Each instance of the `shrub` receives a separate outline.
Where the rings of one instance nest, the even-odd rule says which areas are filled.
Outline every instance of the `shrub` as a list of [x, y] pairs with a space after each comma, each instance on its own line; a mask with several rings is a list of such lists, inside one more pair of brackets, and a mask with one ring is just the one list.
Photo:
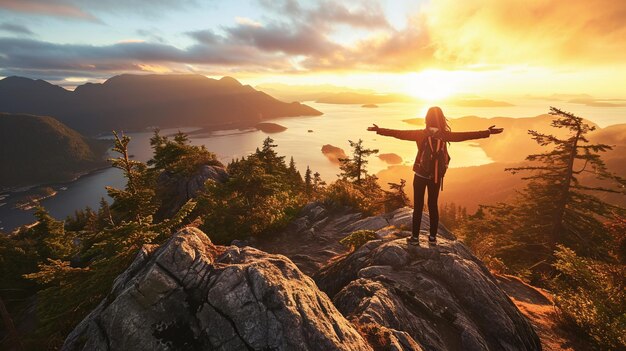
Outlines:
[[572, 250], [566, 247], [559, 245], [555, 253], [557, 260], [554, 265], [559, 274], [551, 281], [555, 294], [555, 302], [562, 312], [562, 322], [589, 335], [591, 339], [603, 349], [626, 349], [626, 292], [625, 287], [626, 267], [622, 264], [614, 264], [597, 261], [579, 256]]
[[377, 239], [375, 232], [371, 230], [359, 230], [351, 233], [339, 241], [341, 244], [348, 247], [353, 251], [359, 248], [366, 243], [371, 240]]
[[384, 212], [383, 192], [376, 182], [376, 178], [371, 176], [362, 180], [360, 185], [346, 180], [340, 179], [332, 183], [324, 189], [322, 200], [326, 204], [332, 206], [347, 206], [355, 209], [367, 215], [372, 215]]

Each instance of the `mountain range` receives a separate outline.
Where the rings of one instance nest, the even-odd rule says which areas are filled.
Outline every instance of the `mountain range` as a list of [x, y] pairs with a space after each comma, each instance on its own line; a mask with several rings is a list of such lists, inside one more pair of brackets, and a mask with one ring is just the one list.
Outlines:
[[285, 103], [247, 85], [243, 85], [234, 78], [224, 77], [218, 80], [199, 75], [137, 75], [123, 74], [109, 79], [102, 83], [88, 83], [78, 86], [73, 92], [45, 81], [13, 76], [0, 80], [0, 111], [12, 113], [23, 113], [52, 116], [77, 131], [88, 134], [96, 134], [113, 130], [138, 130], [153, 126], [164, 128], [171, 127], [209, 127], [217, 129], [227, 129], [254, 125], [264, 120], [281, 117], [304, 116], [317, 116], [323, 113], [310, 107], [297, 102]]

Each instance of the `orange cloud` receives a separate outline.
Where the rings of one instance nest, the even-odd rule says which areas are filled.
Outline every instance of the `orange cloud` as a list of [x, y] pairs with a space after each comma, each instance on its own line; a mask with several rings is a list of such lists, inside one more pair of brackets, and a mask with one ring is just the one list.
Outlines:
[[583, 0], [564, 1], [544, 0], [516, 0], [508, 1], [492, 0], [470, 1], [438, 0], [433, 2], [425, 9], [424, 16], [429, 34], [431, 34], [437, 60], [464, 63], [503, 63], [556, 64], [600, 64], [616, 62], [623, 62], [626, 58], [626, 1], [602, 0], [591, 1]]

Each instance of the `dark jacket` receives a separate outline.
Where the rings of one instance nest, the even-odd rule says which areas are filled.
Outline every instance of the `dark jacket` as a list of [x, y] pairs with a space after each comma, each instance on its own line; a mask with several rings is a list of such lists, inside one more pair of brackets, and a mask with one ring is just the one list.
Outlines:
[[[420, 148], [424, 139], [431, 133], [425, 129], [417, 130], [399, 130], [379, 128], [377, 134], [394, 137], [402, 140], [415, 141], [417, 145], [418, 151], [412, 170], [416, 171], [417, 167], [417, 161], [419, 158], [421, 152]], [[484, 130], [482, 131], [458, 132], [444, 131], [436, 133], [436, 136], [446, 142], [457, 142], [490, 137], [490, 130]]]

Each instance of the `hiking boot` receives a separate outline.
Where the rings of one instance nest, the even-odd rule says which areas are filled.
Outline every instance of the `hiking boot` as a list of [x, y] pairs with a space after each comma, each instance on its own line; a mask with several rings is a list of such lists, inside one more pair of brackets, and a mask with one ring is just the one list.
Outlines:
[[437, 243], [436, 236], [429, 235], [428, 240], [429, 245], [436, 245]]
[[413, 235], [407, 238], [407, 243], [411, 245], [419, 245], [419, 237]]

